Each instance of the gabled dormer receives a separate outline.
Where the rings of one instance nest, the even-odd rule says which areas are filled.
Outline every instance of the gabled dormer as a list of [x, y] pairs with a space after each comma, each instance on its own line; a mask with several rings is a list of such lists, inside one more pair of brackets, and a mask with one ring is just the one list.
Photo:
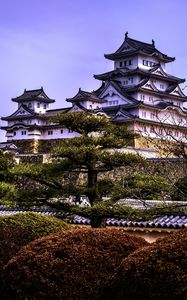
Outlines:
[[131, 104], [136, 102], [138, 101], [134, 99], [126, 93], [124, 89], [121, 88], [117, 82], [109, 81], [105, 84], [100, 92], [99, 97], [105, 100], [105, 102], [103, 106], [114, 106], [118, 105]]
[[146, 81], [145, 79], [146, 82], [144, 84], [143, 83], [141, 87], [150, 91], [158, 91], [158, 90], [153, 81], [149, 79], [149, 80]]
[[31, 110], [37, 113], [45, 113], [49, 106], [49, 104], [55, 102], [55, 100], [48, 97], [44, 91], [42, 87], [41, 89], [31, 90], [24, 90], [23, 94], [15, 98], [12, 98], [12, 101], [18, 103], [18, 108], [22, 105], [24, 105], [28, 107]]
[[134, 119], [135, 117], [126, 111], [124, 111], [118, 110], [114, 117], [113, 118], [114, 121], [116, 121], [120, 122], [127, 121]]
[[1, 119], [6, 121], [17, 120], [24, 119], [30, 117], [34, 117], [36, 115], [34, 111], [30, 109], [25, 105], [24, 104], [20, 104], [20, 105], [16, 111], [12, 114], [11, 115], [6, 117], [2, 117]]
[[148, 69], [152, 68], [154, 65], [158, 64], [165, 65], [165, 63], [171, 62], [175, 60], [175, 58], [174, 57], [170, 57], [156, 49], [154, 40], [153, 39], [151, 44], [142, 42], [132, 39], [128, 37], [128, 32], [126, 32], [125, 37], [125, 39], [121, 46], [113, 53], [109, 54], [104, 54], [105, 58], [109, 59], [114, 61], [114, 69], [123, 68], [135, 69], [137, 67]]
[[90, 92], [84, 91], [79, 88], [78, 92], [77, 93], [74, 97], [65, 99], [67, 102], [71, 102], [73, 107], [75, 104], [80, 107], [80, 106], [89, 110], [91, 110], [96, 109], [101, 107], [104, 102], [107, 102], [103, 99], [102, 99], [95, 94], [93, 93], [95, 92]]
[[[181, 97], [185, 97], [186, 98], [186, 96], [183, 92], [179, 85], [177, 85], [177, 86], [172, 89], [171, 88], [170, 95], [173, 95]], [[186, 101], [186, 99], [184, 100]]]
[[166, 72], [164, 70], [160, 65], [158, 65], [156, 66], [150, 70], [150, 73], [158, 76], [167, 77], [168, 79], [168, 76]]

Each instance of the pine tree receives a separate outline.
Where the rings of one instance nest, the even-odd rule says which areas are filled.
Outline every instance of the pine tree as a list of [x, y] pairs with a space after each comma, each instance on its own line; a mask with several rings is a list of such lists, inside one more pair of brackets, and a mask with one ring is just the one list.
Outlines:
[[[108, 172], [123, 166], [132, 166], [142, 161], [142, 158], [138, 155], [125, 153], [122, 149], [128, 145], [135, 136], [128, 130], [126, 126], [112, 123], [110, 119], [104, 115], [96, 115], [91, 113], [81, 112], [68, 112], [70, 113], [60, 114], [53, 118], [51, 121], [61, 127], [75, 133], [75, 137], [61, 140], [59, 146], [54, 148], [48, 163], [42, 164], [22, 164], [14, 168], [11, 173], [28, 178], [37, 184], [37, 190], [33, 184], [29, 184], [29, 189], [20, 189], [17, 201], [20, 205], [28, 203], [37, 205], [39, 200], [41, 204], [45, 203], [63, 210], [76, 212], [81, 215], [86, 216], [90, 218], [92, 227], [100, 227], [105, 225], [107, 216], [112, 214], [111, 206], [115, 203], [110, 202], [110, 207], [103, 203], [103, 195], [115, 185], [115, 181], [108, 177]], [[67, 201], [63, 202], [61, 198], [67, 198], [71, 195], [77, 196], [86, 195], [89, 201], [91, 207], [86, 209], [70, 205]], [[73, 178], [77, 178], [80, 173], [84, 178], [78, 182]], [[52, 197], [56, 199], [61, 199], [61, 201], [47, 201]], [[104, 179], [100, 179], [102, 174], [104, 174]]]
[[[72, 112], [70, 113], [58, 115], [54, 120], [56, 122], [61, 126], [77, 133], [78, 136], [74, 138], [65, 139], [58, 148], [55, 149], [54, 158], [60, 160], [64, 168], [71, 172], [80, 172], [86, 174], [86, 186], [78, 187], [77, 188], [76, 193], [82, 193], [86, 194], [92, 207], [97, 203], [102, 201], [101, 181], [99, 180], [98, 176], [121, 166], [131, 166], [143, 160], [138, 155], [128, 154], [121, 151], [122, 148], [127, 146], [134, 136], [124, 125], [114, 124], [106, 116], [90, 114], [82, 112]], [[91, 216], [91, 223], [93, 227], [100, 227], [105, 218], [102, 216]], [[70, 189], [76, 189], [75, 187], [68, 185]]]

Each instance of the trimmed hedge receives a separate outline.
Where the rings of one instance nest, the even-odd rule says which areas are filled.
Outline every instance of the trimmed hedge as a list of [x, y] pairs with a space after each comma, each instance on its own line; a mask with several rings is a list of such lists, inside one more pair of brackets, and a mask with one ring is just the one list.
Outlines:
[[[21, 247], [36, 239], [40, 237], [45, 236], [63, 229], [69, 228], [69, 226], [64, 222], [54, 217], [51, 217], [36, 213], [16, 213], [18, 214], [7, 216], [0, 216], [0, 292], [1, 296], [5, 292], [3, 286], [4, 277], [3, 268], [4, 266], [9, 260], [12, 257], [19, 251]], [[8, 295], [6, 294], [3, 299], [8, 299]]]
[[124, 260], [119, 268], [115, 278], [111, 278], [109, 289], [105, 291], [105, 296], [101, 299], [114, 300], [138, 300], [142, 299], [151, 300], [182, 300], [187, 299], [187, 228], [172, 234], [171, 236], [160, 239], [149, 247], [142, 249], [136, 251], [125, 259]]
[[17, 295], [18, 299], [39, 300], [45, 299], [62, 300], [84, 300], [99, 299], [101, 290], [106, 284], [108, 276], [112, 276], [122, 260], [135, 250], [148, 244], [144, 239], [129, 235], [122, 229], [100, 229], [82, 228], [62, 232], [43, 238], [37, 240], [22, 248], [19, 252], [6, 266], [7, 284], [9, 284], [13, 291], [17, 291]]

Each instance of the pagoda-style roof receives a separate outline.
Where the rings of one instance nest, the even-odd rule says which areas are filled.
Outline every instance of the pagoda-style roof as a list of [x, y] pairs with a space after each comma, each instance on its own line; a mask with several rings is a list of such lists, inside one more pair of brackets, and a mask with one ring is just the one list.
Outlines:
[[[182, 101], [185, 102], [187, 101], [187, 96], [185, 95], [177, 84], [172, 84], [164, 91], [158, 90], [154, 84], [155, 83], [151, 83], [152, 87], [152, 89], [148, 89], [146, 88], [146, 84], [149, 84], [149, 78], [145, 79], [142, 79], [138, 84], [133, 86], [122, 87], [120, 88], [126, 92], [126, 93], [139, 92], [137, 91], [148, 92], [154, 94], [158, 96], [164, 97], [177, 98]], [[176, 88], [179, 90], [175, 93], [173, 92], [177, 89]]]
[[104, 81], [112, 79], [114, 80], [117, 78], [126, 76], [139, 75], [151, 78], [157, 79], [161, 79], [166, 81], [180, 83], [184, 83], [185, 81], [185, 79], [176, 77], [166, 73], [158, 63], [157, 65], [152, 68], [148, 70], [144, 69], [142, 69], [138, 67], [134, 69], [130, 69], [126, 67], [124, 68], [120, 68], [104, 73], [96, 75], [94, 75], [94, 78], [100, 80]]
[[33, 124], [26, 124], [22, 122], [18, 123], [16, 123], [10, 126], [1, 126], [1, 129], [6, 130], [13, 130], [22, 128], [25, 129], [41, 128], [41, 125]]
[[156, 49], [154, 40], [153, 39], [151, 44], [142, 42], [128, 37], [128, 33], [125, 34], [125, 39], [121, 46], [113, 53], [109, 54], [104, 54], [105, 58], [112, 60], [115, 60], [131, 56], [135, 54], [140, 54], [148, 56], [155, 56], [161, 61], [165, 62], [165, 63], [174, 61], [175, 59], [174, 57], [170, 57]]
[[103, 110], [109, 117], [116, 121], [127, 121], [136, 119], [137, 117], [131, 114], [129, 110], [137, 106], [131, 105], [119, 105], [117, 106], [104, 107]]
[[88, 101], [96, 103], [105, 103], [106, 101], [98, 97], [94, 92], [90, 92], [84, 91], [79, 88], [79, 90], [77, 94], [73, 97], [71, 98], [67, 98], [66, 100], [67, 102], [76, 103], [84, 101]]
[[50, 99], [46, 94], [43, 89], [43, 86], [42, 88], [34, 90], [24, 90], [23, 94], [15, 98], [12, 98], [12, 101], [20, 103], [20, 102], [31, 101], [35, 101], [47, 103], [54, 103], [55, 101], [54, 99]]
[[22, 104], [14, 113], [6, 117], [1, 117], [1, 119], [6, 121], [13, 120], [23, 119], [36, 116], [40, 115], [36, 113], [33, 110], [29, 109], [26, 105]]
[[[158, 125], [158, 121], [146, 119], [142, 119], [132, 113], [131, 113], [134, 108], [144, 108], [157, 111], [170, 110], [172, 109], [172, 111], [174, 110], [178, 111], [179, 114], [182, 115], [186, 117], [187, 113], [187, 110], [181, 108], [169, 102], [160, 101], [160, 102], [155, 105], [151, 105], [146, 103], [140, 102], [139, 104], [133, 105], [120, 105], [116, 106], [104, 107], [103, 110], [112, 120], [119, 123], [124, 122], [132, 122], [137, 121], [143, 123], [153, 124]], [[167, 123], [164, 125], [169, 126], [176, 126], [176, 124], [173, 124]]]
[[102, 93], [103, 95], [106, 90], [107, 90], [109, 86], [113, 87], [114, 89], [115, 90], [123, 97], [129, 100], [130, 103], [134, 105], [135, 104], [139, 103], [139, 100], [137, 100], [127, 93], [126, 90], [121, 88], [121, 84], [120, 83], [116, 81], [111, 80], [109, 81], [104, 84], [102, 84], [102, 85], [99, 89], [94, 92], [94, 93], [100, 97], [102, 97]]
[[161, 101], [157, 103], [158, 104], [153, 105], [146, 103], [142, 103], [138, 106], [141, 107], [150, 108], [152, 111], [152, 109], [157, 110], [165, 110], [171, 108], [176, 110], [182, 114], [186, 116], [187, 112], [187, 111], [186, 111], [180, 107], [176, 105], [171, 102], [167, 101]]

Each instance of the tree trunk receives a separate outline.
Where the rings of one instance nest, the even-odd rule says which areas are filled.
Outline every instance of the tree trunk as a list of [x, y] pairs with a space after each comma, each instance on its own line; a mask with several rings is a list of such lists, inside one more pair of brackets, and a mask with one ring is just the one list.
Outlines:
[[90, 169], [88, 169], [88, 196], [91, 206], [95, 203], [97, 192], [97, 172]]
[[91, 223], [91, 227], [94, 228], [105, 228], [106, 226], [107, 218], [102, 216], [92, 216], [90, 219]]
[[[91, 206], [93, 206], [96, 200], [97, 194], [97, 171], [93, 170], [90, 168], [88, 168], [88, 196]], [[90, 219], [91, 223], [91, 227], [94, 228], [102, 228], [106, 227], [106, 224], [107, 218], [103, 216], [91, 216]]]

